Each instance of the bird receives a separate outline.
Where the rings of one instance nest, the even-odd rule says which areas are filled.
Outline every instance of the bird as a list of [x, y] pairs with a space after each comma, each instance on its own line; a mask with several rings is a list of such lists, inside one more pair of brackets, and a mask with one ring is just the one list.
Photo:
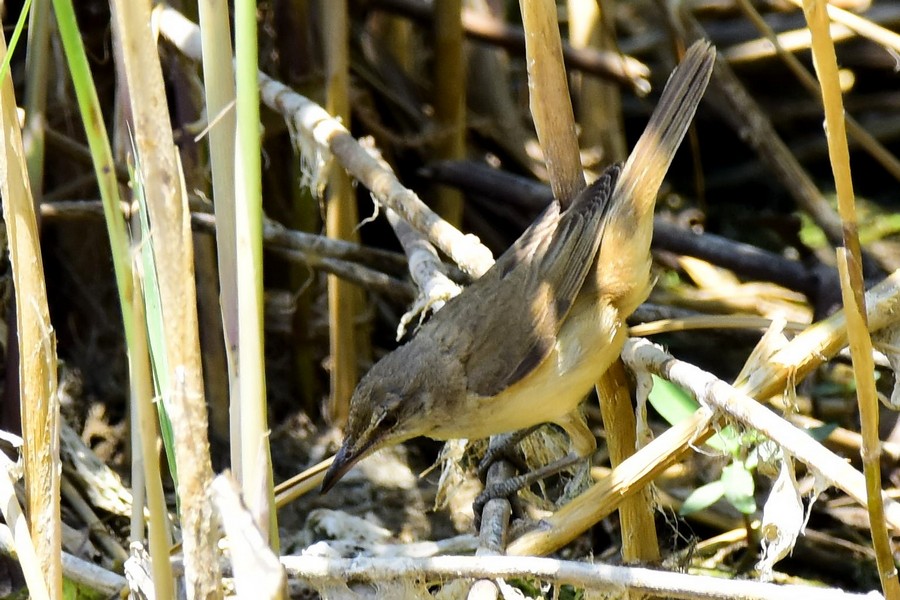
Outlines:
[[574, 454], [587, 457], [597, 446], [579, 411], [580, 404], [611, 363], [618, 358], [627, 335], [626, 318], [646, 299], [652, 286], [650, 246], [654, 208], [659, 187], [690, 124], [709, 81], [715, 60], [715, 49], [705, 40], [693, 44], [670, 77], [646, 128], [624, 165], [613, 165], [575, 197], [566, 208], [555, 199], [482, 277], [476, 280], [431, 317], [410, 340], [383, 357], [363, 376], [352, 396], [342, 444], [324, 477], [322, 491], [326, 492], [357, 463], [379, 449], [421, 436], [438, 440], [482, 438], [552, 422], [566, 430]]

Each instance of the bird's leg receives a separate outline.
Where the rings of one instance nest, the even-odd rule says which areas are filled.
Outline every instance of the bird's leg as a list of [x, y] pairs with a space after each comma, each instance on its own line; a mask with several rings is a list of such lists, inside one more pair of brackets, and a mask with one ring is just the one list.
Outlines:
[[[519, 496], [514, 494], [509, 496], [498, 496], [491, 498], [486, 498], [480, 503], [476, 500], [473, 506], [474, 525], [479, 534], [480, 546], [496, 549], [502, 553], [505, 543], [508, 525], [512, 515], [520, 516], [523, 512]], [[536, 427], [514, 433], [492, 436], [488, 449], [479, 466], [479, 471], [485, 470], [480, 476], [486, 487], [490, 487], [494, 483], [505, 481], [515, 476], [519, 468], [507, 459], [512, 457], [515, 463], [523, 462], [512, 450], [511, 443], [516, 443]], [[490, 463], [486, 461], [490, 454]]]
[[[473, 509], [477, 521], [485, 504], [493, 498], [509, 497], [524, 488], [566, 470], [584, 460], [588, 461], [596, 448], [596, 441], [579, 410], [575, 410], [554, 422], [560, 426], [568, 433], [572, 450], [565, 456], [542, 467], [485, 487], [473, 503]], [[510, 435], [511, 440], [515, 436], [515, 444], [536, 429], [530, 428]], [[480, 471], [484, 465], [484, 458], [479, 466]], [[497, 451], [494, 455], [494, 459], [501, 452]]]
[[572, 453], [581, 458], [590, 458], [597, 448], [596, 439], [588, 426], [579, 408], [573, 411], [556, 420], [555, 423], [564, 429], [569, 436]]
[[486, 486], [473, 503], [473, 510], [476, 515], [480, 515], [481, 511], [486, 503], [494, 498], [510, 497], [518, 491], [535, 483], [564, 471], [586, 459], [571, 452], [565, 456], [547, 465], [498, 483]]

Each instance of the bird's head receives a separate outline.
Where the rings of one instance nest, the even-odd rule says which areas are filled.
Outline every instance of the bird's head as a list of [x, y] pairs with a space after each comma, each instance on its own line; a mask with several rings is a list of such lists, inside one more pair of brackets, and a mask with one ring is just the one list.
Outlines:
[[348, 421], [345, 428], [345, 438], [333, 462], [327, 471], [323, 481], [322, 493], [326, 492], [360, 460], [381, 448], [399, 443], [425, 433], [423, 415], [426, 408], [423, 404], [427, 400], [415, 384], [415, 379], [396, 375], [382, 361], [374, 366], [363, 378], [352, 396]]

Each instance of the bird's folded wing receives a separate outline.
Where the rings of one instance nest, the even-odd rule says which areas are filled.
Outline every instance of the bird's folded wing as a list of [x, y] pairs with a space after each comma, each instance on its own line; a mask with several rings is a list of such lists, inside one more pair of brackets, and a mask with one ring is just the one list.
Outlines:
[[474, 342], [467, 353], [466, 368], [469, 392], [484, 396], [493, 396], [520, 380], [542, 362], [554, 347], [561, 326], [586, 278], [600, 245], [608, 204], [619, 170], [617, 166], [607, 170], [600, 179], [580, 193], [569, 208], [559, 218], [555, 228], [530, 229], [508, 250], [488, 273], [469, 287], [481, 287], [473, 296], [485, 299], [480, 315], [469, 312]]
[[[562, 215], [556, 202], [550, 206], [485, 275], [449, 303], [426, 325], [438, 341], [455, 347], [452, 356], [460, 356], [468, 376], [467, 390], [482, 396], [494, 396], [526, 376], [545, 360], [555, 345], [561, 327], [596, 258], [600, 265], [590, 285], [621, 298], [629, 310], [646, 295], [653, 207], [660, 183], [692, 118], [712, 71], [715, 53], [706, 42], [694, 44], [670, 80], [647, 129], [623, 170], [613, 166], [596, 182], [581, 192]], [[600, 254], [600, 246], [605, 233], [610, 238]]]

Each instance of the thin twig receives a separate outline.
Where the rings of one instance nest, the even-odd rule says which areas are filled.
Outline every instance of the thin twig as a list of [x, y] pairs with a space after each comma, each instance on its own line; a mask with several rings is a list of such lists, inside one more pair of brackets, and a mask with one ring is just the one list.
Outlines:
[[[329, 151], [347, 171], [367, 187], [382, 204], [391, 208], [434, 243], [436, 247], [453, 259], [465, 272], [479, 277], [493, 265], [493, 255], [472, 235], [464, 235], [429, 209], [413, 191], [403, 186], [392, 171], [384, 168], [349, 132], [346, 128], [319, 105], [263, 73], [259, 73], [261, 101], [287, 118], [302, 137], [319, 149]], [[159, 12], [160, 32], [187, 56], [195, 60], [200, 57], [199, 33], [198, 27], [172, 8], [166, 7]]]
[[[410, 284], [390, 274], [398, 274], [405, 269], [406, 263], [401, 256], [396, 253], [366, 247], [353, 243], [285, 228], [273, 221], [264, 222], [263, 234], [267, 249], [290, 260], [339, 276], [364, 288], [376, 291], [401, 303], [408, 303], [416, 297], [416, 292]], [[41, 213], [44, 218], [55, 219], [90, 216], [102, 217], [102, 207], [99, 201], [62, 201], [41, 204]], [[214, 214], [193, 212], [191, 216], [192, 225], [195, 231], [214, 233], [216, 229]], [[452, 271], [455, 276], [465, 278], [457, 271]]]

